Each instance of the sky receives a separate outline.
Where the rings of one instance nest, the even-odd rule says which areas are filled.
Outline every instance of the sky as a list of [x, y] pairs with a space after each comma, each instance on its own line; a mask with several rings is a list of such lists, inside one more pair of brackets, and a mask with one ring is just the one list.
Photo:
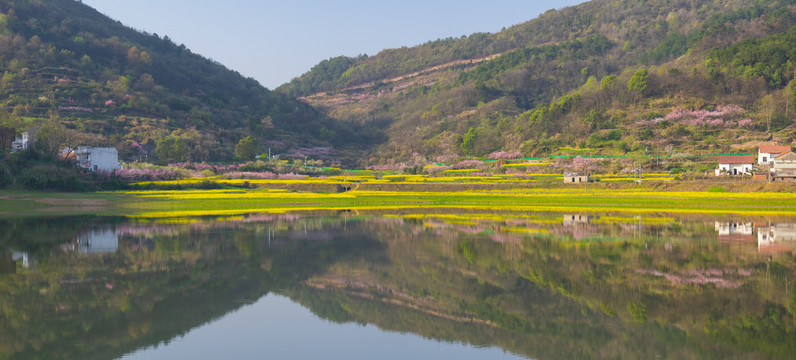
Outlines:
[[504, 28], [530, 20], [550, 9], [557, 9], [579, 3], [584, 0], [497, 0], [489, 2], [466, 0], [405, 0], [399, 1], [343, 0], [332, 1], [304, 0], [82, 0], [86, 4], [132, 28], [168, 37], [177, 44], [184, 44], [193, 52], [217, 61], [247, 77], [254, 78], [269, 89], [273, 89], [308, 71], [322, 60], [341, 55], [352, 56], [363, 54], [374, 55], [384, 49], [416, 45], [441, 38], [458, 37], [478, 32], [497, 32]]

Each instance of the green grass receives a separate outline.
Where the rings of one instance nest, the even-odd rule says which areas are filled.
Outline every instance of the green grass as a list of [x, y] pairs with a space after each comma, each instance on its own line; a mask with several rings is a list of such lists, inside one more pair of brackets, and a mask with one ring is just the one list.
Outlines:
[[54, 216], [67, 215], [99, 214], [108, 215], [120, 215], [129, 214], [131, 205], [142, 200], [119, 192], [64, 193], [52, 192], [36, 192], [0, 191], [0, 217]]

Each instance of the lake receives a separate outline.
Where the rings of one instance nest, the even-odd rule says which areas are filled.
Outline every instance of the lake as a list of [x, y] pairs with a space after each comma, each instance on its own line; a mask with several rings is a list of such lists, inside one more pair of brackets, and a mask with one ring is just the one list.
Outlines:
[[313, 358], [336, 359], [530, 359], [651, 358], [674, 359], [746, 359], [791, 358], [796, 351], [796, 293], [792, 290], [796, 271], [796, 218], [729, 215], [688, 215], [569, 212], [563, 213], [438, 209], [422, 211], [347, 211], [149, 219], [89, 215], [0, 219], [0, 359], [210, 359]]

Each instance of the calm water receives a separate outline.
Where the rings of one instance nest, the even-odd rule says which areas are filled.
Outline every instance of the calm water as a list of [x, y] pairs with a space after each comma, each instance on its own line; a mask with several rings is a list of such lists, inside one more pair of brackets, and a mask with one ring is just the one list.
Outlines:
[[441, 359], [563, 359], [582, 358], [745, 359], [792, 358], [796, 351], [796, 293], [792, 290], [796, 271], [796, 219], [717, 216], [672, 217], [668, 215], [480, 213], [455, 210], [432, 213], [368, 214], [364, 213], [253, 215], [235, 217], [146, 220], [86, 216], [80, 217], [0, 220], [0, 359], [259, 359], [269, 357], [288, 359]]

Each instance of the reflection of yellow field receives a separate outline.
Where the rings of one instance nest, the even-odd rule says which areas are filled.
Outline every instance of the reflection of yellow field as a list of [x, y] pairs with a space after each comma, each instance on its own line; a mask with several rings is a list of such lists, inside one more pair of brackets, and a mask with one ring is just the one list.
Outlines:
[[[519, 212], [610, 212], [644, 214], [650, 213], [780, 215], [796, 215], [796, 193], [728, 193], [641, 191], [637, 190], [533, 189], [445, 192], [352, 191], [344, 193], [306, 193], [259, 189], [255, 190], [136, 191], [127, 193], [147, 200], [128, 204], [127, 208], [136, 209], [140, 217], [166, 217], [208, 215], [227, 216], [255, 212], [281, 213], [291, 211], [346, 210], [444, 209], [493, 210]], [[600, 221], [633, 221], [636, 219], [605, 218]]]

